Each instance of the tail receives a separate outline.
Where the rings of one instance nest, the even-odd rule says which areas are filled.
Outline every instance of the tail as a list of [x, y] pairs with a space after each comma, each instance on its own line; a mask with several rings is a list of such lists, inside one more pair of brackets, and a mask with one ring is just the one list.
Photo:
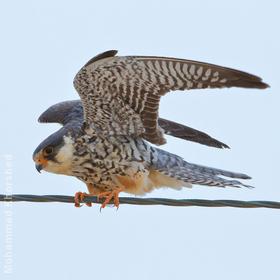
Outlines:
[[[155, 170], [161, 174], [168, 177], [173, 178], [181, 182], [192, 184], [204, 185], [208, 186], [225, 187], [230, 186], [239, 188], [243, 186], [248, 188], [252, 188], [252, 186], [246, 185], [241, 182], [237, 180], [231, 180], [220, 177], [219, 175], [232, 178], [245, 179], [252, 179], [248, 175], [209, 167], [199, 165], [186, 162], [181, 157], [167, 152], [160, 149], [156, 149], [157, 155], [156, 159], [150, 168], [153, 170]], [[171, 184], [167, 186], [173, 187]]]

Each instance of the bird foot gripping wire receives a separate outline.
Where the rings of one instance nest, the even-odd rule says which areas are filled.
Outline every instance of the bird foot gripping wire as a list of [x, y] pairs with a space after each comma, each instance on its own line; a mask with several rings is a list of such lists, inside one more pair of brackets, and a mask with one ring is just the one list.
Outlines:
[[84, 197], [88, 196], [92, 196], [91, 195], [85, 192], [77, 192], [74, 197], [75, 205], [75, 207], [81, 207], [81, 203], [86, 203], [87, 206], [90, 207], [92, 206], [92, 203], [90, 202], [84, 202]]
[[103, 202], [101, 207], [100, 210], [106, 206], [110, 201], [113, 197], [114, 201], [114, 204], [117, 208], [118, 210], [119, 206], [119, 197], [118, 197], [120, 192], [124, 190], [124, 188], [118, 188], [118, 189], [111, 191], [104, 192], [99, 194], [97, 197], [99, 199], [103, 197], [106, 197], [105, 201]]
[[[205, 207], [226, 207], [249, 208], [261, 208], [280, 209], [280, 201], [251, 201], [229, 200], [218, 200], [196, 199], [178, 199], [156, 198], [148, 198], [126, 197], [122, 197], [118, 199], [120, 204], [139, 205], [160, 205], [165, 206], [188, 207], [192, 206]], [[21, 201], [28, 202], [56, 202], [73, 204], [73, 202], [77, 203], [81, 203], [80, 199], [76, 202], [74, 196], [56, 195], [43, 195], [21, 194], [13, 194], [9, 195], [5, 194], [0, 194], [0, 201], [7, 202], [17, 202]], [[96, 196], [90, 196], [89, 200], [93, 203], [99, 203]]]
[[117, 208], [118, 210], [120, 202], [119, 201], [119, 193], [125, 189], [123, 188], [118, 188], [120, 189], [115, 189], [117, 190], [103, 192], [98, 195], [97, 196], [95, 195], [89, 194], [85, 192], [77, 192], [74, 197], [75, 205], [75, 207], [81, 207], [81, 203], [86, 203], [87, 206], [91, 207], [93, 203], [89, 202], [85, 202], [84, 199], [85, 197], [90, 196], [96, 196], [96, 197], [98, 202], [100, 198], [102, 198], [106, 197], [100, 208], [100, 210], [102, 209], [113, 199], [114, 204]]

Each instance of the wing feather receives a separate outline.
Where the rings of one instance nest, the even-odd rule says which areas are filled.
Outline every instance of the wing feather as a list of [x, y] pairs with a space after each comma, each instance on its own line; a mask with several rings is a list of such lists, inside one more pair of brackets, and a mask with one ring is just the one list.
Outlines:
[[190, 141], [196, 142], [205, 145], [218, 148], [229, 148], [229, 146], [213, 138], [207, 134], [198, 130], [192, 128], [175, 122], [160, 118], [158, 118], [158, 122], [159, 126], [163, 129], [165, 134], [175, 137]]
[[251, 88], [266, 88], [268, 85], [262, 82], [261, 78], [241, 71], [202, 62], [172, 58], [133, 56], [129, 56], [121, 57], [115, 56], [116, 51], [110, 51], [98, 56], [89, 62], [79, 71], [74, 80], [74, 85], [80, 96], [83, 104], [84, 112], [84, 119], [88, 126], [106, 135], [131, 135], [140, 136], [157, 145], [164, 144], [163, 130], [158, 125], [158, 110], [160, 98], [168, 92], [172, 90], [181, 90], [207, 88], [240, 87]]
[[[205, 145], [218, 148], [229, 148], [227, 145], [213, 138], [205, 133], [181, 124], [164, 119], [160, 118], [159, 117], [158, 122], [159, 126], [163, 129], [165, 134], [182, 139], [199, 143]], [[75, 120], [81, 123], [83, 122], [83, 111], [82, 104], [80, 100], [72, 100], [58, 103], [50, 107], [45, 111], [41, 115], [38, 120], [41, 123], [59, 123], [65, 125], [70, 121]]]
[[58, 123], [62, 125], [64, 125], [70, 121], [72, 119], [83, 119], [83, 109], [81, 105], [81, 101], [79, 100], [73, 100], [69, 101], [66, 101], [55, 104], [50, 107], [45, 111], [41, 114], [38, 120], [41, 123]]

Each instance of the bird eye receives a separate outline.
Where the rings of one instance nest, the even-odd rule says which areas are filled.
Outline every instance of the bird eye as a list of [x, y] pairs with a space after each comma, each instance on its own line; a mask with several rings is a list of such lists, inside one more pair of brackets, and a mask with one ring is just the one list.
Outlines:
[[52, 146], [50, 146], [46, 147], [43, 151], [43, 155], [45, 156], [49, 156], [53, 153], [54, 149]]

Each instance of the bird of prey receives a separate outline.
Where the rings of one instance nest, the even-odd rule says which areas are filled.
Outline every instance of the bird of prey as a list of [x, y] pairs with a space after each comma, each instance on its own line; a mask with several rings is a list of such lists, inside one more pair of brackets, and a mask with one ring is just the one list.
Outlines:
[[[236, 70], [211, 64], [182, 59], [144, 56], [116, 56], [117, 51], [111, 50], [98, 55], [85, 64], [77, 74], [74, 80], [74, 85], [79, 95], [81, 100], [65, 101], [52, 106], [40, 116], [39, 122], [56, 122], [62, 124], [61, 128], [46, 139], [34, 150], [33, 157], [38, 171], [44, 170], [50, 172], [77, 177], [87, 185], [89, 193], [77, 192], [75, 196], [75, 205], [79, 207], [85, 195], [94, 195], [106, 198], [101, 207], [104, 208], [113, 198], [115, 206], [119, 206], [118, 196], [121, 191], [137, 195], [143, 195], [156, 188], [167, 187], [178, 189], [182, 187], [190, 187], [194, 184], [222, 187], [230, 186], [235, 187], [250, 187], [235, 179], [250, 179], [249, 175], [189, 163], [180, 157], [158, 148], [149, 144], [161, 145], [165, 143], [164, 133], [166, 134], [207, 145], [222, 148], [228, 146], [204, 133], [168, 120], [158, 118], [158, 110], [160, 98], [168, 92], [174, 90], [181, 90], [211, 88], [237, 87], [262, 89], [269, 87], [259, 77]], [[220, 176], [233, 178], [227, 179]]]

